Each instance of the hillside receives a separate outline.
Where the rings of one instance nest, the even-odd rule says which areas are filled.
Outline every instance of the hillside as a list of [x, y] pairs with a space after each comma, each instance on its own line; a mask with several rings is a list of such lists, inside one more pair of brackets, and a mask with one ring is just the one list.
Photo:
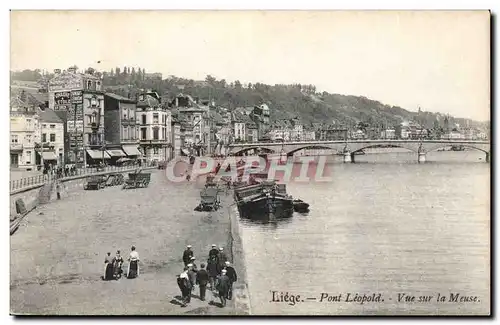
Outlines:
[[[409, 111], [397, 106], [392, 106], [364, 97], [318, 92], [315, 86], [296, 84], [287, 85], [281, 84], [272, 86], [260, 83], [242, 85], [239, 81], [227, 83], [224, 79], [220, 80], [208, 75], [205, 80], [199, 81], [171, 76], [166, 79], [146, 79], [144, 70], [125, 67], [122, 72], [117, 68], [102, 74], [105, 89], [121, 95], [134, 97], [140, 88], [154, 89], [165, 98], [172, 97], [181, 92], [204, 99], [213, 98], [217, 104], [231, 109], [241, 106], [250, 106], [267, 103], [271, 109], [271, 120], [294, 118], [298, 115], [306, 126], [317, 123], [351, 126], [361, 122], [373, 127], [395, 126], [404, 121], [413, 121], [418, 122], [427, 128], [443, 127], [446, 116], [438, 113], [424, 112], [419, 113]], [[21, 72], [11, 72], [12, 80], [23, 78], [34, 82], [42, 76], [37, 71], [26, 70]], [[483, 123], [461, 118], [448, 117], [450, 128], [456, 124], [483, 127], [488, 126]]]

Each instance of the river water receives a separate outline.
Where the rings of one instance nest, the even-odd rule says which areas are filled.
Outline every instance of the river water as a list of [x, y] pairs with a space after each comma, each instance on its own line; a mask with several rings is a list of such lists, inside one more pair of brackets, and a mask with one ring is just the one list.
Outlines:
[[[356, 156], [356, 164], [343, 164], [340, 157], [330, 158], [328, 166], [332, 181], [321, 183], [290, 182], [287, 186], [288, 193], [311, 204], [311, 210], [307, 215], [295, 214], [293, 218], [275, 223], [261, 224], [240, 220], [240, 225], [247, 269], [252, 314], [321, 315], [403, 315], [407, 314], [442, 315], [468, 315], [489, 314], [490, 307], [490, 165], [484, 162], [484, 154], [478, 151], [434, 152], [428, 154], [426, 163], [419, 165], [415, 154], [398, 152]], [[298, 303], [274, 302], [271, 290], [300, 296]], [[381, 302], [346, 302], [348, 292], [351, 300], [357, 294], [371, 296], [381, 294]], [[450, 294], [477, 297], [475, 302], [450, 302]], [[416, 297], [414, 301], [398, 301], [398, 293]], [[339, 296], [338, 301], [319, 300], [326, 295]], [[428, 302], [418, 302], [423, 295], [432, 296]], [[436, 301], [439, 293], [447, 301]]]

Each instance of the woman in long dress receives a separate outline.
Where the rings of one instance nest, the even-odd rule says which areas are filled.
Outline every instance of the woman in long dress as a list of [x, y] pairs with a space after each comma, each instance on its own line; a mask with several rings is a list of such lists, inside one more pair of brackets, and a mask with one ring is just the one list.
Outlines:
[[131, 279], [139, 276], [139, 255], [136, 250], [135, 246], [131, 246], [131, 252], [128, 259], [129, 263], [128, 265], [127, 278]]
[[104, 271], [104, 275], [103, 279], [107, 281], [110, 280], [111, 280], [114, 278], [113, 273], [113, 260], [111, 256], [110, 257], [110, 252], [108, 252], [104, 262], [105, 264]]
[[121, 277], [123, 271], [122, 268], [123, 262], [123, 258], [120, 254], [120, 250], [118, 250], [114, 259], [114, 276], [117, 280], [118, 279]]

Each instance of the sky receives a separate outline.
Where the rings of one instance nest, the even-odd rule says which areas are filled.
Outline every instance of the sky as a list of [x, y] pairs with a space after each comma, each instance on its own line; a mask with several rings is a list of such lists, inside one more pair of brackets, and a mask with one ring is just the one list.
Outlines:
[[363, 96], [413, 111], [419, 110], [448, 113], [454, 116], [483, 120], [490, 120], [490, 28], [489, 11], [360, 11], [356, 12], [344, 11], [12, 11], [11, 16], [11, 70], [34, 69], [65, 69], [74, 64], [81, 68], [93, 67], [104, 72], [116, 67], [132, 66], [145, 68], [147, 72], [161, 72], [165, 77], [169, 75], [200, 80], [209, 74], [226, 81], [259, 82], [268, 84], [285, 83], [315, 84], [318, 90], [341, 94]]

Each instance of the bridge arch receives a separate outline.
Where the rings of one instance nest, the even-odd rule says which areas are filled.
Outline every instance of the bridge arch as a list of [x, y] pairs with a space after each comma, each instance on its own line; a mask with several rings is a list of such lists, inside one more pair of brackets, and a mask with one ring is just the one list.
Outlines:
[[342, 151], [342, 148], [337, 147], [333, 147], [325, 145], [307, 145], [305, 146], [300, 146], [291, 150], [286, 153], [288, 155], [286, 156], [291, 156], [295, 153], [301, 150], [308, 149], [320, 149], [333, 150], [337, 152], [337, 153]]
[[[444, 144], [436, 144], [430, 148], [427, 144], [427, 146], [422, 146], [426, 153], [436, 151], [447, 147], [451, 147], [455, 145], [447, 143], [449, 144], [442, 143]], [[487, 148], [483, 146], [470, 144], [454, 144], [457, 146], [459, 146], [472, 149], [483, 152], [483, 153], [488, 154], [489, 152], [489, 147]]]
[[255, 149], [265, 151], [271, 153], [275, 153], [277, 152], [273, 149], [263, 146], [254, 146], [250, 147], [242, 147], [232, 150], [231, 149], [231, 154], [236, 155], [238, 155]]
[[363, 144], [357, 147], [350, 144], [349, 148], [351, 151], [351, 153], [359, 152], [365, 149], [376, 148], [385, 149], [396, 148], [400, 148], [405, 149], [411, 152], [418, 153], [418, 146], [407, 145], [403, 144], [392, 144], [388, 145], [376, 144]]

